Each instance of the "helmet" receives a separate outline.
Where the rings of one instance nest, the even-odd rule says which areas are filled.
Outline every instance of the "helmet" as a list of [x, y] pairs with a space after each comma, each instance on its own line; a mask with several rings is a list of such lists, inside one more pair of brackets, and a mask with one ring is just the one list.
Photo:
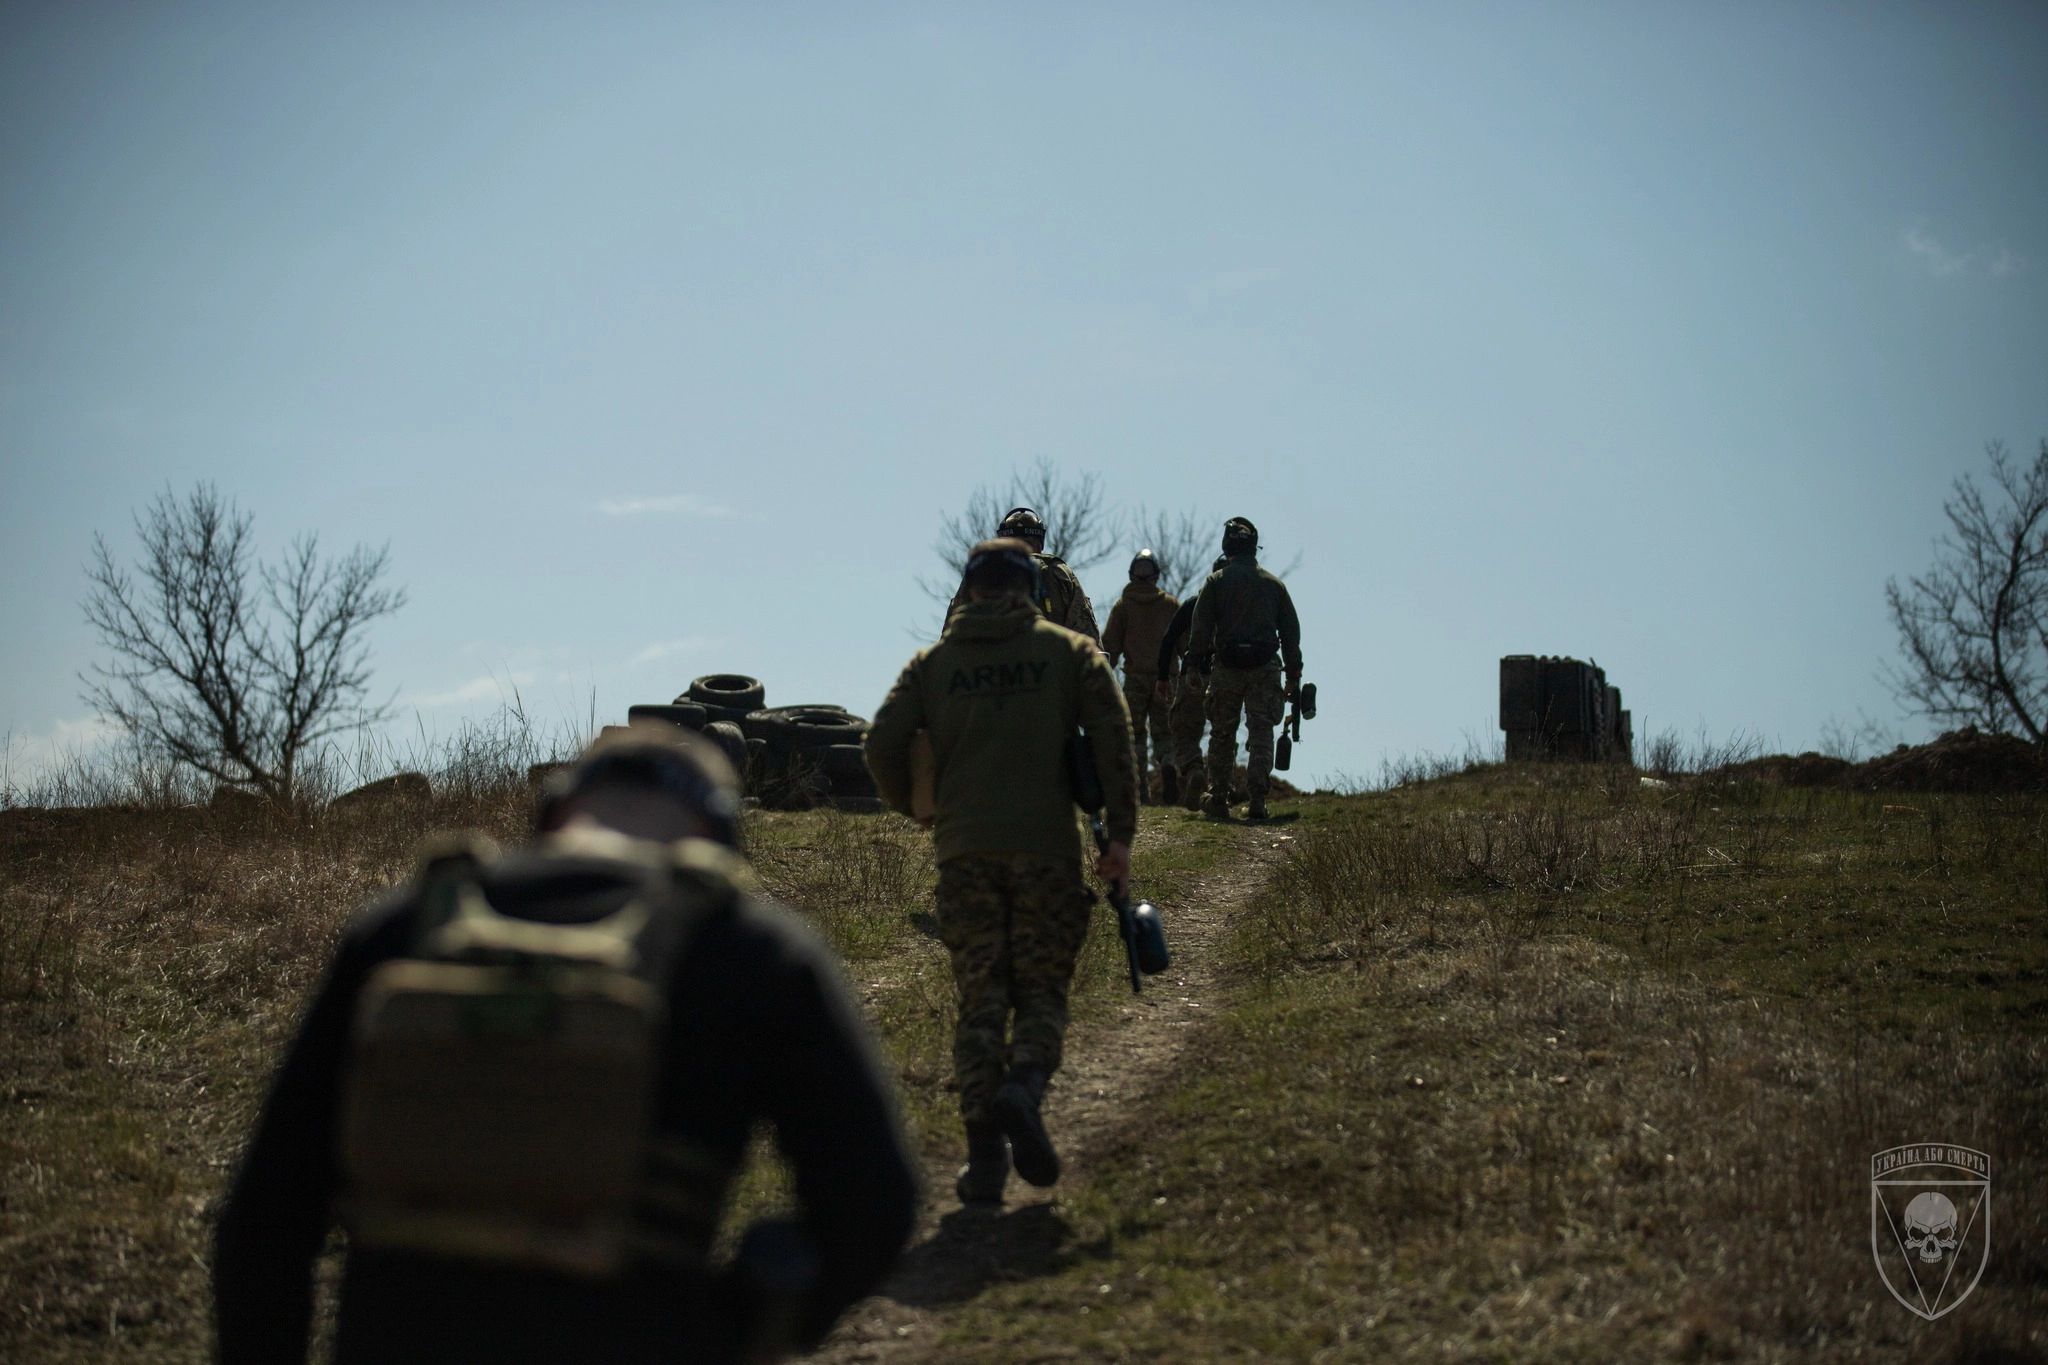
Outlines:
[[1027, 543], [1012, 537], [1001, 537], [977, 543], [972, 549], [964, 567], [963, 582], [977, 580], [990, 587], [1000, 586], [1026, 592], [1036, 602], [1042, 595], [1041, 570]]
[[[1139, 551], [1129, 564], [1129, 576], [1134, 581], [1143, 578], [1156, 581], [1160, 573], [1160, 564], [1153, 550], [1146, 548]], [[1141, 575], [1141, 567], [1144, 571]]]
[[1000, 523], [996, 533], [998, 538], [1017, 538], [1036, 541], [1042, 544], [1046, 537], [1046, 526], [1034, 510], [1027, 507], [1017, 507], [1008, 512]]
[[668, 723], [652, 722], [628, 726], [625, 732], [601, 736], [579, 758], [549, 777], [538, 802], [537, 825], [544, 831], [557, 828], [567, 802], [597, 787], [616, 784], [664, 795], [676, 800], [703, 822], [712, 838], [729, 846], [736, 845], [741, 782], [723, 751], [713, 742]]
[[1252, 552], [1258, 548], [1258, 531], [1254, 524], [1242, 517], [1235, 517], [1226, 522], [1223, 533], [1222, 548], [1226, 556]]

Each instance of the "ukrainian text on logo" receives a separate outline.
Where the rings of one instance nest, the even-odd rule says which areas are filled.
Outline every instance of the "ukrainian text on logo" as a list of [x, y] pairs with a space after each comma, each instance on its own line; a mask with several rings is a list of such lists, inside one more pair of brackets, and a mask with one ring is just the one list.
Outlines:
[[1974, 1290], [1988, 1261], [1990, 1230], [1990, 1163], [1987, 1154], [1954, 1144], [1928, 1143], [1899, 1146], [1874, 1155], [1871, 1164], [1871, 1232], [1873, 1257], [1887, 1289], [1908, 1310], [1930, 1321], [1954, 1309]]

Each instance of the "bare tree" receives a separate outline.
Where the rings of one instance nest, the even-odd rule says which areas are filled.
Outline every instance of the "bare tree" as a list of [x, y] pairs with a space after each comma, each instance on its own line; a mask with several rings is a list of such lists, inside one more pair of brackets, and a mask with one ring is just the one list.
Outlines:
[[1077, 573], [1098, 565], [1115, 553], [1120, 539], [1118, 518], [1107, 506], [1099, 476], [1091, 471], [1070, 478], [1052, 461], [1042, 457], [1028, 470], [1013, 470], [1006, 484], [977, 486], [961, 512], [944, 517], [934, 551], [946, 565], [947, 577], [920, 581], [926, 593], [941, 604], [953, 598], [972, 545], [993, 536], [1007, 511], [1020, 506], [1032, 508], [1047, 525], [1046, 552], [1065, 561]]
[[2025, 467], [2013, 461], [2001, 441], [1988, 444], [1993, 499], [1967, 474], [1955, 480], [1953, 497], [1943, 505], [1952, 529], [1937, 544], [1936, 565], [1902, 589], [1896, 580], [1887, 581], [1887, 606], [1899, 635], [1903, 665], [1887, 669], [1889, 683], [1898, 698], [1937, 721], [2021, 734], [2038, 745], [2048, 743], [2048, 569], [2048, 439], [2035, 460]]
[[382, 587], [389, 552], [359, 546], [340, 559], [321, 559], [315, 535], [300, 536], [274, 566], [256, 563], [248, 516], [204, 484], [181, 500], [166, 490], [135, 520], [142, 560], [133, 572], [117, 563], [103, 538], [96, 535], [84, 614], [114, 658], [92, 668], [83, 698], [147, 747], [221, 784], [277, 798], [290, 797], [303, 759], [325, 740], [385, 720], [390, 707], [366, 705], [370, 674], [364, 628], [405, 604], [404, 591]]
[[1177, 597], [1185, 597], [1205, 582], [1220, 548], [1223, 520], [1191, 509], [1178, 512], [1141, 506], [1129, 519], [1129, 538], [1141, 549], [1150, 548], [1160, 566], [1159, 587]]

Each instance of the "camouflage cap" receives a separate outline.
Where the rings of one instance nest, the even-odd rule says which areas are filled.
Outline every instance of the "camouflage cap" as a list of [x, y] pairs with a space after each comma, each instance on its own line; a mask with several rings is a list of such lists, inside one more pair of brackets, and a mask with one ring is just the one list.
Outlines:
[[720, 747], [676, 725], [661, 721], [642, 721], [614, 728], [590, 745], [575, 761], [549, 778], [540, 796], [536, 822], [544, 829], [551, 827], [551, 818], [567, 800], [600, 786], [614, 784], [644, 788], [675, 799], [709, 825], [711, 837], [728, 845], [736, 844], [740, 781]]

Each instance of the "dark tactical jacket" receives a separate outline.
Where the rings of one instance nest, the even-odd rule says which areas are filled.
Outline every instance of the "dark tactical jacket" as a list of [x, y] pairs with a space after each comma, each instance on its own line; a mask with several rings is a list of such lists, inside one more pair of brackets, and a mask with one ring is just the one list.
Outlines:
[[913, 735], [928, 732], [936, 768], [935, 856], [941, 861], [968, 853], [1032, 852], [1079, 857], [1080, 836], [1066, 764], [1066, 743], [1079, 725], [1091, 742], [1106, 798], [1105, 821], [1110, 838], [1129, 844], [1137, 824], [1137, 786], [1127, 706], [1110, 665], [1090, 639], [1048, 622], [1020, 595], [966, 605], [955, 613], [941, 642], [921, 652], [907, 665], [881, 705], [866, 736], [867, 761], [884, 801], [905, 814], [911, 812]]
[[[1272, 659], [1275, 646], [1287, 672], [1298, 673], [1302, 666], [1299, 622], [1287, 588], [1279, 578], [1258, 566], [1253, 553], [1232, 556], [1224, 568], [1212, 574], [1200, 592], [1189, 632], [1188, 658], [1226, 666], [1261, 666]], [[1232, 646], [1265, 656], [1256, 663], [1232, 663]]]
[[[909, 1236], [919, 1196], [886, 1081], [830, 952], [794, 915], [749, 892], [721, 899], [672, 967], [649, 1178], [689, 1184], [635, 1211], [668, 1252], [605, 1281], [428, 1255], [352, 1249], [344, 1268], [334, 1360], [345, 1363], [720, 1362], [738, 1361], [746, 1316], [734, 1293], [705, 1263], [728, 1184], [758, 1122], [774, 1125], [822, 1270], [798, 1334], [808, 1343], [821, 1338], [844, 1309], [879, 1283]], [[410, 954], [421, 937], [422, 895], [417, 883], [390, 895], [351, 924], [279, 1070], [217, 1227], [214, 1284], [220, 1360], [226, 1365], [299, 1365], [307, 1359], [313, 1261], [324, 1244], [343, 1183], [337, 1151], [340, 1101], [358, 995], [379, 965]], [[528, 892], [494, 883], [487, 868], [480, 885], [488, 901], [505, 915], [583, 923], [614, 912], [631, 893], [630, 880], [585, 870], [552, 887], [545, 904], [519, 902]]]
[[1160, 642], [1157, 660], [1157, 677], [1171, 681], [1177, 674], [1179, 664], [1185, 652], [1185, 643], [1199, 599], [1199, 593], [1180, 602]]

